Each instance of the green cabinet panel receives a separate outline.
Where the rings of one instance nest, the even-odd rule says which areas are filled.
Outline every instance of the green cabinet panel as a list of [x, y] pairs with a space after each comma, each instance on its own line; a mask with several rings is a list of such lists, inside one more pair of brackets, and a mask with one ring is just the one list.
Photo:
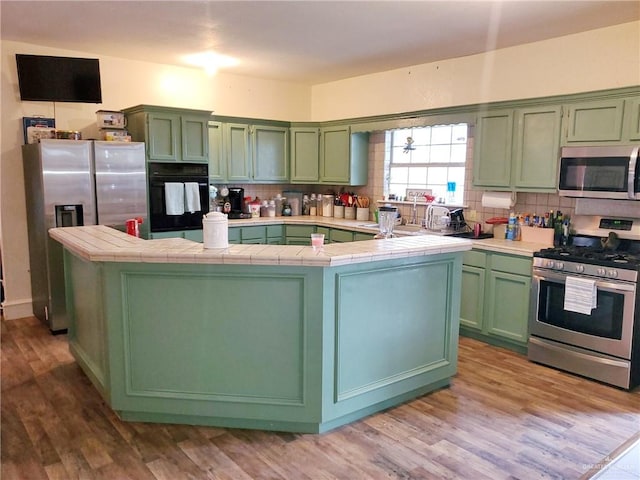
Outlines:
[[251, 153], [249, 134], [249, 126], [245, 124], [223, 123], [223, 141], [227, 172], [227, 180], [230, 182], [250, 182], [253, 178]]
[[266, 226], [250, 226], [248, 227], [241, 227], [241, 234], [242, 242], [246, 244], [248, 240], [260, 240], [264, 242], [266, 239]]
[[200, 116], [182, 115], [181, 119], [182, 161], [189, 162], [208, 163], [208, 118]]
[[201, 229], [197, 229], [195, 230], [188, 230], [184, 232], [184, 237], [185, 239], [201, 243], [203, 243], [203, 230]]
[[137, 105], [123, 110], [127, 118], [127, 128], [134, 141], [146, 142], [147, 161], [160, 162], [178, 162], [207, 163], [209, 159], [209, 138], [207, 125], [211, 112], [144, 105]]
[[330, 236], [330, 243], [338, 243], [353, 242], [353, 232], [344, 230], [335, 229], [331, 229]]
[[528, 324], [532, 258], [492, 252], [472, 250], [464, 254], [463, 260], [460, 317], [461, 333], [495, 344], [522, 352], [526, 350], [528, 338]]
[[[285, 243], [288, 245], [310, 245], [311, 241], [310, 234], [316, 232], [316, 227], [312, 225], [285, 225]], [[327, 238], [325, 235], [325, 241]]]
[[555, 192], [557, 185], [557, 172], [561, 130], [562, 109], [558, 104], [545, 107], [536, 107], [507, 110], [500, 110], [485, 112], [478, 116], [474, 144], [473, 186], [499, 190]]
[[370, 240], [374, 239], [375, 234], [364, 233], [358, 232], [354, 232], [353, 235], [353, 241], [361, 241]]
[[180, 118], [178, 115], [164, 114], [150, 114], [148, 117], [148, 135], [146, 139], [148, 151], [149, 160], [156, 161], [179, 161], [178, 143], [180, 124]]
[[251, 128], [253, 168], [253, 180], [261, 182], [288, 182], [289, 176], [288, 135], [288, 128], [256, 125]]
[[320, 160], [319, 164], [320, 178], [320, 183], [355, 185], [366, 185], [368, 177], [368, 133], [362, 132], [351, 134], [349, 126], [322, 127], [320, 138]]
[[284, 236], [284, 225], [267, 225], [266, 228], [267, 238], [282, 237]]
[[291, 183], [317, 183], [320, 177], [319, 170], [319, 141], [320, 129], [316, 127], [311, 127], [307, 128], [301, 127], [294, 127], [290, 129], [291, 155]]
[[566, 135], [566, 143], [569, 144], [587, 142], [619, 142], [622, 138], [622, 129], [624, 109], [624, 99], [613, 99], [609, 100], [594, 101], [568, 105], [566, 121], [567, 126]]
[[477, 117], [476, 130], [474, 144], [473, 185], [480, 187], [495, 187], [509, 188], [511, 184], [511, 160], [513, 121], [513, 109], [504, 111], [494, 111], [481, 114]]
[[629, 140], [634, 141], [640, 140], [640, 96], [625, 100], [625, 135]]
[[178, 238], [184, 238], [184, 231], [173, 231], [171, 232], [151, 232], [149, 235], [149, 239], [153, 240], [157, 239]]
[[330, 239], [331, 229], [327, 227], [317, 226], [316, 229], [316, 233], [320, 233], [325, 235], [325, 243], [329, 243]]
[[531, 278], [526, 276], [495, 271], [491, 271], [488, 278], [489, 282], [486, 299], [486, 329], [489, 334], [494, 335], [525, 344], [528, 340], [528, 321]]
[[350, 141], [349, 143], [350, 130], [348, 126], [342, 126], [338, 127], [329, 127], [321, 129], [320, 160], [320, 178], [322, 182], [333, 183], [348, 183], [349, 179], [349, 173]]
[[538, 190], [547, 188], [551, 191], [555, 191], [557, 187], [557, 176], [560, 145], [561, 118], [562, 112], [561, 106], [549, 106], [536, 108], [520, 109], [515, 111], [515, 135], [513, 155], [514, 164], [513, 183], [516, 190], [524, 190], [530, 188]]
[[241, 242], [241, 227], [229, 227], [228, 230], [228, 240], [230, 244], [240, 244]]
[[209, 176], [210, 180], [215, 182], [226, 181], [226, 161], [223, 150], [223, 138], [222, 123], [220, 122], [209, 121], [208, 124], [209, 150], [209, 157], [208, 162]]
[[484, 286], [485, 278], [485, 269], [464, 264], [462, 268], [462, 285], [461, 289], [462, 293], [460, 309], [460, 325], [480, 331], [483, 325], [483, 313], [485, 290]]

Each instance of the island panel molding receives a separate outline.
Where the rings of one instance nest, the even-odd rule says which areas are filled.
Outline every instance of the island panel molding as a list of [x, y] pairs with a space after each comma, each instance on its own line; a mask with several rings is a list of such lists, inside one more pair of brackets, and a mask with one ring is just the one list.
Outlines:
[[[165, 422], [316, 433], [323, 432], [448, 385], [456, 371], [462, 256], [472, 242], [438, 237], [378, 240], [324, 246], [325, 252], [315, 252], [311, 246], [275, 245], [233, 245], [212, 257], [198, 243], [184, 239], [142, 240], [103, 226], [54, 228], [50, 234], [64, 245], [67, 301], [71, 323], [69, 334], [70, 351], [111, 408], [125, 421]], [[301, 256], [299, 264], [277, 263], [279, 253], [290, 259]], [[176, 248], [172, 253], [152, 254], [155, 246]]]

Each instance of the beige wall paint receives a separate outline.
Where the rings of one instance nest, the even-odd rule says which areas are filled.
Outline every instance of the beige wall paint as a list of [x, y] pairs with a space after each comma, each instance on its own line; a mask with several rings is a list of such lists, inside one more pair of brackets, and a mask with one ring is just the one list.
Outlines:
[[500, 50], [484, 54], [419, 65], [312, 86], [312, 118], [318, 121], [405, 112], [486, 102], [566, 94], [636, 85], [640, 84], [640, 22], [632, 22], [616, 26]]
[[[83, 138], [95, 138], [97, 132], [95, 111], [100, 109], [117, 110], [139, 104], [148, 104], [209, 110], [220, 114], [285, 120], [292, 119], [310, 120], [310, 87], [302, 85], [223, 74], [211, 77], [198, 70], [99, 56], [82, 52], [53, 49], [43, 46], [3, 41], [1, 47], [1, 103], [0, 232], [5, 293], [4, 312], [6, 318], [18, 318], [32, 315], [30, 279], [21, 149], [23, 142], [22, 117], [37, 115], [56, 118], [57, 128], [82, 131]], [[55, 103], [55, 109], [51, 102], [20, 102], [15, 63], [15, 53], [22, 53], [100, 58], [103, 104]]]

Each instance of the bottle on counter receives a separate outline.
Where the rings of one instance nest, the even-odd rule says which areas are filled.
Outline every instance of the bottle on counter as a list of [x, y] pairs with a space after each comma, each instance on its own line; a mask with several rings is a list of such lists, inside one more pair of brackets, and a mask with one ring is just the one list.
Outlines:
[[276, 194], [275, 202], [276, 216], [282, 216], [284, 201], [287, 199], [280, 194]]
[[316, 194], [312, 193], [309, 200], [309, 215], [312, 216], [316, 216], [317, 214], [317, 205]]
[[292, 214], [292, 209], [290, 204], [289, 203], [285, 201], [283, 204], [282, 212], [282, 216], [291, 216]]
[[302, 215], [310, 215], [310, 201], [309, 197], [306, 193], [303, 197], [302, 211]]

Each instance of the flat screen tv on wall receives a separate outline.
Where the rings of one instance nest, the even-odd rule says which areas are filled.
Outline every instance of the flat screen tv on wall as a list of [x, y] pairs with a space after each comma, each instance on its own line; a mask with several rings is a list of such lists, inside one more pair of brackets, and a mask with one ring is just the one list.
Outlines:
[[99, 59], [48, 56], [38, 55], [16, 54], [17, 69], [20, 95], [21, 101], [43, 101], [89, 103], [102, 103]]

